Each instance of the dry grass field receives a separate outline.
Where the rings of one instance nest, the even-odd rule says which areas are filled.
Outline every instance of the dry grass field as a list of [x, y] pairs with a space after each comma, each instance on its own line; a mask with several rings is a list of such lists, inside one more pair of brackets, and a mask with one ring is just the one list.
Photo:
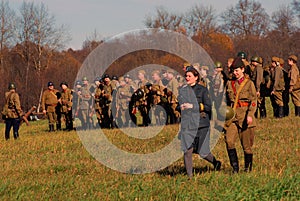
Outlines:
[[[300, 117], [295, 118], [293, 113], [288, 117], [279, 120], [272, 117], [259, 121], [256, 131], [254, 150], [254, 164], [252, 173], [240, 173], [236, 175], [232, 175], [222, 136], [212, 151], [222, 162], [221, 171], [217, 172], [212, 171], [212, 166], [194, 155], [195, 176], [192, 180], [188, 180], [185, 172], [182, 158], [163, 170], [154, 173], [142, 174], [124, 174], [106, 167], [93, 158], [84, 148], [76, 131], [68, 132], [62, 132], [47, 133], [47, 122], [43, 120], [32, 122], [30, 127], [22, 126], [20, 130], [20, 139], [4, 141], [4, 124], [0, 124], [0, 129], [3, 136], [0, 140], [0, 200], [300, 200], [300, 175], [299, 171], [300, 161]], [[105, 133], [108, 139], [122, 149], [133, 152], [149, 153], [162, 147], [176, 135], [177, 126], [165, 126], [160, 134], [149, 140], [135, 140], [125, 135], [119, 129], [107, 130]], [[240, 167], [243, 167], [243, 155], [240, 145], [238, 144], [238, 153], [240, 160]]]

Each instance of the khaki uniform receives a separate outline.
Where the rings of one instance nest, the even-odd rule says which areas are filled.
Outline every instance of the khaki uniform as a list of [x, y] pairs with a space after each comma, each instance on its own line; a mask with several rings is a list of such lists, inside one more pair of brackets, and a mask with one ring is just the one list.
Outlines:
[[62, 90], [61, 95], [61, 100], [60, 98], [61, 106], [61, 113], [63, 117], [64, 118], [65, 118], [66, 125], [66, 129], [71, 130], [73, 129], [72, 114], [72, 108], [73, 104], [72, 100], [73, 98], [71, 89], [67, 88], [68, 89]]
[[[247, 154], [252, 154], [252, 148], [254, 137], [253, 128], [256, 127], [256, 124], [254, 116], [257, 107], [257, 103], [256, 92], [254, 84], [249, 79], [242, 78], [244, 83], [246, 82], [240, 93], [238, 98], [238, 102], [236, 110], [236, 114], [232, 122], [227, 123], [226, 134], [226, 138], [225, 138], [228, 149], [235, 149], [235, 143], [238, 137], [240, 138], [243, 148], [244, 152]], [[227, 87], [227, 92], [231, 102], [233, 106], [235, 99], [237, 94], [236, 94], [239, 89], [241, 82], [237, 81], [229, 81]], [[247, 116], [252, 117], [253, 123], [250, 125], [247, 124]]]
[[124, 87], [121, 87], [121, 86], [117, 89], [116, 98], [116, 106], [117, 112], [116, 117], [119, 121], [118, 122], [118, 126], [121, 127], [125, 126], [129, 126], [129, 122], [130, 118], [129, 113], [129, 102], [131, 97], [130, 86], [126, 84]]
[[49, 125], [53, 125], [58, 122], [57, 121], [56, 106], [57, 108], [58, 102], [57, 95], [56, 95], [59, 91], [55, 89], [51, 90], [48, 89], [44, 91], [42, 96], [42, 100], [41, 107], [42, 105], [42, 110], [46, 110], [47, 111], [47, 115], [49, 123]]
[[83, 129], [87, 129], [92, 123], [92, 116], [91, 118], [92, 111], [91, 107], [92, 103], [92, 96], [90, 90], [90, 85], [83, 85], [81, 88], [81, 92], [79, 96], [79, 118], [81, 122], [82, 126]]
[[20, 119], [23, 114], [23, 112], [21, 108], [19, 96], [15, 91], [8, 91], [10, 92], [6, 92], [5, 95], [6, 102], [3, 109], [2, 114], [5, 121], [5, 138], [7, 141], [10, 137], [10, 132], [12, 126], [13, 128], [13, 133], [14, 139], [17, 139], [19, 136], [18, 130], [19, 130], [20, 123]]
[[285, 88], [284, 76], [282, 68], [280, 66], [276, 66], [274, 70], [273, 70], [271, 74], [272, 86], [272, 90], [273, 96], [272, 94], [271, 99], [274, 110], [275, 117], [282, 116], [280, 115], [279, 114], [279, 109], [284, 106], [283, 99], [283, 92]]
[[290, 81], [290, 88], [292, 100], [295, 107], [300, 107], [300, 79], [299, 70], [296, 64], [293, 64], [290, 69], [289, 73]]

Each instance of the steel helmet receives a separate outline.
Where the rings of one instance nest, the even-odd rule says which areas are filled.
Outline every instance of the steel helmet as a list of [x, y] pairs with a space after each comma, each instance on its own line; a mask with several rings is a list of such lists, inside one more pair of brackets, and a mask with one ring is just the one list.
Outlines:
[[16, 89], [16, 87], [14, 83], [9, 83], [8, 88], [9, 90], [14, 89]]
[[215, 64], [215, 68], [222, 68], [222, 63], [220, 61], [216, 61]]
[[245, 52], [241, 51], [242, 52], [238, 52], [237, 56], [243, 58], [241, 59], [246, 59], [247, 56]]

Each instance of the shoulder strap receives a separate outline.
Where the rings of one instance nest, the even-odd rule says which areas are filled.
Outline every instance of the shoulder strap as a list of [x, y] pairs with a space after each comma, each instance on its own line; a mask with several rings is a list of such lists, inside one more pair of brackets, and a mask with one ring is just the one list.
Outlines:
[[246, 78], [245, 79], [241, 84], [238, 89], [236, 93], [236, 95], [233, 108], [234, 112], [236, 109], [239, 98], [239, 95], [241, 91], [245, 85], [249, 80], [250, 79]]

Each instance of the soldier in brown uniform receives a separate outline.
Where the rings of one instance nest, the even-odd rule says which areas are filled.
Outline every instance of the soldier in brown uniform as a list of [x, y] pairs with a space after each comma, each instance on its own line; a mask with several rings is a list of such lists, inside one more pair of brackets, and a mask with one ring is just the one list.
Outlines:
[[227, 91], [231, 104], [231, 106], [235, 112], [235, 117], [231, 120], [226, 121], [225, 126], [226, 133], [225, 138], [226, 145], [230, 163], [233, 168], [233, 172], [236, 173], [239, 171], [239, 166], [237, 154], [235, 146], [236, 140], [239, 138], [243, 147], [245, 163], [245, 171], [251, 171], [252, 169], [253, 154], [252, 149], [254, 137], [254, 128], [256, 125], [254, 116], [257, 106], [257, 97], [255, 88], [254, 83], [244, 76], [244, 71], [245, 65], [240, 57], [237, 57], [233, 62], [232, 66], [236, 80], [233, 80], [227, 83]]
[[114, 90], [116, 90], [115, 86], [112, 85], [111, 80], [108, 74], [104, 74], [102, 78], [104, 83], [104, 88], [103, 86], [104, 93], [105, 94], [103, 94], [106, 99], [106, 105], [105, 110], [108, 110], [106, 111], [105, 112], [105, 118], [104, 116], [105, 121], [103, 122], [104, 128], [112, 128], [113, 126], [113, 119], [111, 107], [112, 103], [112, 98]]
[[291, 55], [288, 59], [288, 63], [290, 67], [289, 75], [290, 79], [290, 86], [289, 91], [291, 94], [292, 100], [295, 107], [295, 116], [300, 116], [300, 79], [299, 70], [296, 64], [297, 64], [297, 58], [295, 55]]
[[92, 116], [91, 118], [93, 108], [92, 107], [92, 94], [90, 90], [90, 85], [88, 81], [87, 77], [83, 77], [82, 80], [83, 83], [82, 84], [81, 91], [77, 94], [79, 94], [79, 106], [78, 104], [79, 109], [78, 112], [78, 116], [81, 122], [81, 128], [85, 130], [90, 128], [92, 123]]
[[18, 93], [16, 91], [16, 87], [14, 83], [9, 83], [8, 87], [9, 91], [5, 93], [5, 97], [6, 101], [2, 112], [3, 117], [5, 121], [5, 139], [9, 141], [11, 127], [13, 127], [13, 136], [16, 140], [19, 136], [19, 132], [18, 132], [20, 124], [21, 116], [23, 115], [23, 111], [22, 111], [19, 97]]
[[73, 106], [72, 99], [73, 99], [72, 92], [70, 88], [68, 88], [68, 84], [66, 82], [62, 82], [60, 85], [61, 89], [62, 89], [61, 93], [61, 97], [59, 101], [61, 105], [61, 113], [63, 117], [65, 120], [66, 128], [65, 130], [69, 131], [73, 130], [72, 112], [72, 104]]
[[180, 113], [181, 112], [177, 111], [178, 101], [177, 99], [178, 95], [179, 84], [177, 80], [175, 79], [173, 70], [168, 70], [167, 73], [167, 78], [169, 81], [166, 88], [167, 88], [167, 92], [165, 93], [167, 96], [168, 102], [171, 108], [170, 114], [167, 114], [171, 116], [169, 118], [169, 122], [170, 124], [179, 123]]
[[116, 110], [117, 110], [116, 114], [116, 118], [118, 123], [118, 127], [128, 127], [129, 125], [130, 120], [129, 111], [129, 102], [131, 97], [130, 86], [125, 82], [124, 77], [119, 77], [119, 81], [120, 85], [117, 90], [116, 95]]
[[251, 57], [250, 74], [250, 80], [252, 80], [255, 86], [257, 92], [256, 92], [258, 100], [257, 101], [258, 103], [257, 108], [257, 112], [256, 110], [255, 115], [256, 119], [258, 117], [258, 113], [260, 114], [260, 118], [264, 118], [266, 117], [265, 98], [263, 95], [263, 92], [261, 95], [261, 87], [264, 83], [263, 74], [263, 68], [260, 62], [260, 60], [258, 56], [253, 56]]
[[45, 115], [47, 115], [48, 119], [49, 128], [49, 132], [53, 132], [54, 130], [54, 125], [55, 123], [58, 130], [59, 128], [58, 121], [57, 117], [56, 108], [58, 104], [58, 100], [57, 96], [59, 92], [58, 90], [54, 89], [54, 85], [51, 81], [47, 83], [48, 89], [43, 92], [42, 98], [42, 102], [41, 104], [44, 116]]
[[278, 118], [282, 118], [284, 115], [284, 108], [283, 97], [282, 95], [285, 88], [284, 76], [282, 67], [280, 66], [279, 59], [278, 57], [272, 57], [272, 66], [273, 70], [271, 76], [272, 83], [271, 90], [272, 88], [271, 94], [271, 98], [274, 114], [274, 116]]

